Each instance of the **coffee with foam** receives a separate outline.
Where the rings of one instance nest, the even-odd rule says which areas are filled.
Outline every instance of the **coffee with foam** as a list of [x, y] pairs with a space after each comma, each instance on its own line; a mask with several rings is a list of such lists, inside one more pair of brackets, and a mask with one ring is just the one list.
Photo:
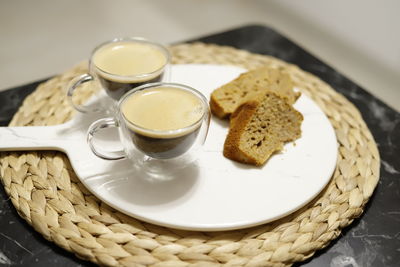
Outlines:
[[123, 102], [121, 106], [121, 111], [128, 127], [132, 140], [141, 151], [150, 156], [156, 158], [170, 158], [178, 156], [184, 153], [190, 148], [197, 136], [206, 109], [203, 102], [192, 92], [182, 89], [171, 87], [157, 87], [146, 90], [139, 91], [127, 97]]
[[168, 62], [168, 52], [160, 46], [149, 43], [137, 41], [119, 41], [112, 42], [102, 46], [95, 51], [92, 57], [92, 64], [96, 72], [101, 83], [111, 97], [117, 100], [127, 91], [142, 84], [152, 82], [157, 82], [161, 80], [166, 66]]

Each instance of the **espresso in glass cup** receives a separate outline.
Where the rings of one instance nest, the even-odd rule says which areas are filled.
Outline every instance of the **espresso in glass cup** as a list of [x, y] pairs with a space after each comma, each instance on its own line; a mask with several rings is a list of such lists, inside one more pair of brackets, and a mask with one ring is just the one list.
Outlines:
[[[168, 170], [175, 170], [185, 167], [197, 158], [201, 147], [204, 143], [207, 135], [210, 119], [210, 113], [207, 99], [198, 91], [186, 85], [170, 83], [151, 83], [136, 88], [130, 91], [119, 100], [114, 118], [104, 118], [97, 121], [90, 126], [88, 133], [88, 142], [94, 154], [104, 159], [111, 160], [129, 158], [135, 167], [144, 168], [151, 174], [164, 175]], [[120, 140], [125, 150], [116, 156], [100, 147], [94, 145], [93, 139], [97, 131], [110, 127], [118, 127]]]
[[75, 90], [83, 83], [94, 80], [100, 84], [102, 88], [109, 97], [117, 102], [127, 91], [147, 83], [162, 82], [168, 81], [167, 73], [170, 60], [170, 55], [167, 48], [160, 44], [141, 38], [119, 38], [103, 43], [94, 49], [91, 55], [89, 63], [89, 73], [76, 77], [70, 84], [68, 91], [68, 97], [73, 106], [79, 111], [84, 112], [90, 112], [94, 110], [83, 105], [77, 105], [72, 99]]

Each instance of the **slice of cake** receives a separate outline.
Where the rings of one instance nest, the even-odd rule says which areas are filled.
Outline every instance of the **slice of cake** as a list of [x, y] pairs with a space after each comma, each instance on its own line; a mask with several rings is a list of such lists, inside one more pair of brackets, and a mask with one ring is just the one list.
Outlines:
[[303, 118], [302, 114], [296, 110], [289, 104], [285, 98], [280, 96], [274, 92], [267, 91], [258, 95], [251, 100], [241, 105], [231, 116], [230, 127], [228, 135], [225, 141], [223, 155], [228, 158], [240, 162], [260, 166], [264, 164], [273, 153], [282, 150], [283, 146], [286, 142], [294, 141], [301, 136], [301, 125]]
[[293, 104], [301, 94], [293, 91], [293, 84], [289, 75], [285, 72], [275, 68], [267, 67], [263, 67], [242, 74], [234, 80], [213, 91], [211, 95], [210, 105], [212, 113], [221, 119], [229, 117], [234, 112], [238, 106], [247, 101], [259, 93], [266, 90], [272, 91], [281, 96], [287, 99], [289, 104]]

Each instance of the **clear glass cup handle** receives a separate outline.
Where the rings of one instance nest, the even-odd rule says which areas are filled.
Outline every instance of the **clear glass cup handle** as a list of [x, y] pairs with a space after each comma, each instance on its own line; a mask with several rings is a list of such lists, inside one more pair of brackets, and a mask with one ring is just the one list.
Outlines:
[[73, 107], [78, 111], [84, 113], [89, 113], [98, 112], [102, 110], [98, 108], [90, 108], [83, 105], [78, 105], [74, 103], [72, 98], [75, 90], [82, 84], [94, 80], [94, 77], [91, 75], [86, 73], [86, 74], [81, 75], [76, 77], [70, 82], [68, 87], [67, 96], [68, 100]]
[[107, 160], [118, 160], [126, 158], [126, 154], [123, 150], [119, 151], [103, 151], [102, 149], [96, 148], [96, 147], [93, 142], [93, 139], [96, 133], [97, 132], [102, 129], [113, 127], [119, 127], [119, 125], [117, 121], [113, 118], [104, 118], [96, 121], [90, 125], [87, 135], [87, 141], [93, 153], [98, 157]]

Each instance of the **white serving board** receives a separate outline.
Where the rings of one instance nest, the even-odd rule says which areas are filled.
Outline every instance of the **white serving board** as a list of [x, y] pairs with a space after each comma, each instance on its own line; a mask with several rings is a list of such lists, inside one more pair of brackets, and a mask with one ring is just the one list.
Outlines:
[[[93, 155], [86, 142], [86, 132], [91, 122], [104, 115], [87, 115], [79, 114], [71, 121], [62, 125], [45, 127], [0, 127], [0, 150], [4, 151], [53, 149], [66, 152], [77, 175], [84, 185], [101, 200], [120, 211], [141, 220], [164, 226], [181, 229], [205, 231], [229, 230], [249, 227], [272, 221], [293, 212], [308, 203], [323, 189], [330, 179], [335, 168], [337, 156], [337, 143], [334, 131], [329, 121], [320, 109], [310, 98], [302, 95], [294, 105], [304, 116], [302, 127], [302, 137], [295, 142], [285, 145], [284, 152], [273, 155], [264, 167], [256, 167], [237, 163], [223, 157], [222, 153], [223, 145], [228, 129], [228, 122], [212, 118], [207, 140], [197, 162], [185, 169], [179, 171], [174, 177], [166, 179], [152, 179], [142, 172], [135, 171], [128, 160], [110, 161], [103, 160]], [[233, 66], [189, 64], [191, 65], [172, 65], [171, 70], [171, 81], [186, 84], [199, 90], [207, 97], [217, 87], [232, 80], [245, 70]], [[108, 131], [99, 138], [104, 143], [115, 148], [120, 146], [114, 133]]]

